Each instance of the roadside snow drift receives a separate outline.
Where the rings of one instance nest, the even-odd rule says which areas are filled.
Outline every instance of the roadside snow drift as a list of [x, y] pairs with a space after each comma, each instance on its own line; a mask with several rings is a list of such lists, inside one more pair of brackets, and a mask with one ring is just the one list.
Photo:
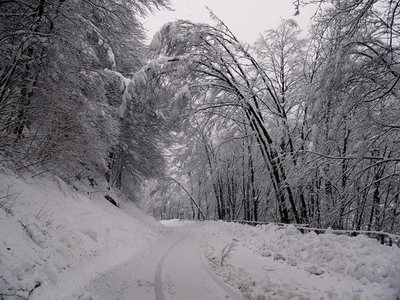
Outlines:
[[[162, 225], [138, 210], [134, 204], [123, 199], [99, 183], [90, 189], [89, 183], [74, 183], [74, 189], [58, 178], [48, 179], [33, 179], [29, 177], [24, 180], [13, 175], [0, 175], [0, 299], [30, 299], [34, 300], [59, 299], [84, 299], [80, 291], [91, 279], [130, 258], [158, 237]], [[105, 194], [120, 200], [120, 210], [105, 199]]]
[[[395, 245], [391, 247], [382, 245], [375, 240], [362, 235], [354, 237], [329, 233], [317, 235], [313, 232], [306, 234], [302, 234], [292, 226], [283, 227], [275, 225], [253, 226], [222, 222], [204, 222], [203, 227], [208, 234], [203, 239], [203, 249], [211, 267], [231, 285], [241, 290], [245, 299], [326, 299], [345, 300], [350, 299], [359, 300], [363, 299], [390, 300], [400, 300], [400, 249]], [[232, 245], [230, 253], [226, 254], [229, 249], [229, 245]]]

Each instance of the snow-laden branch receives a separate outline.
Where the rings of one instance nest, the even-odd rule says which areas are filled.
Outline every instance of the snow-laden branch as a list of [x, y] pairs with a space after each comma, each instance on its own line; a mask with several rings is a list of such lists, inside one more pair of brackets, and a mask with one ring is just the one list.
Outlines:
[[196, 207], [201, 215], [203, 219], [203, 220], [207, 220], [206, 219], [199, 205], [195, 199], [192, 196], [181, 183], [172, 177], [165, 177], [165, 179], [170, 180], [171, 180], [177, 184], [189, 197], [190, 199]]

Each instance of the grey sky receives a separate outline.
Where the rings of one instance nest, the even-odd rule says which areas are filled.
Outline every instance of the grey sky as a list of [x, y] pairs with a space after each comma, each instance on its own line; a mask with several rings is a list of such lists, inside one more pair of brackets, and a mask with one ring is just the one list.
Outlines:
[[224, 21], [240, 40], [249, 43], [253, 43], [264, 30], [275, 28], [279, 23], [281, 19], [293, 18], [303, 30], [307, 30], [308, 25], [311, 17], [315, 11], [315, 7], [309, 7], [301, 8], [301, 12], [299, 16], [294, 16], [295, 9], [293, 4], [293, 0], [171, 0], [172, 6], [175, 11], [161, 11], [149, 16], [143, 21], [145, 28], [149, 31], [148, 35], [150, 39], [165, 23], [181, 19], [190, 20], [196, 22], [210, 23], [209, 14], [205, 6], [210, 8], [216, 15]]

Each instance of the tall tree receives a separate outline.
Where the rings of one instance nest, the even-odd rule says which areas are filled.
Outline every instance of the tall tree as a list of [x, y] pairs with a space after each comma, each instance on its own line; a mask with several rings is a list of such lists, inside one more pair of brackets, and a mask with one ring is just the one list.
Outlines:
[[[123, 125], [129, 122], [123, 118], [127, 107], [134, 97], [129, 91], [130, 75], [142, 67], [146, 49], [143, 43], [144, 31], [137, 17], [152, 9], [165, 6], [166, 0], [134, 0], [112, 1], [98, 0], [92, 1], [36, 0], [28, 2], [16, 0], [1, 3], [1, 26], [0, 112], [0, 150], [4, 157], [23, 169], [33, 165], [70, 175], [79, 173], [84, 170], [106, 173], [110, 153], [126, 135], [128, 130], [138, 133], [138, 129]], [[125, 151], [124, 156], [130, 156], [143, 153], [149, 141], [138, 134], [131, 137], [143, 146], [129, 151]], [[151, 114], [142, 114], [142, 108], [128, 110], [131, 118], [133, 111], [142, 118], [147, 117], [149, 122], [153, 118]], [[148, 175], [145, 171], [140, 171], [136, 164], [137, 172]], [[158, 143], [153, 142], [149, 149]], [[153, 135], [146, 132], [148, 137]]]
[[[394, 2], [381, 1], [387, 11], [373, 7], [378, 1], [331, 1], [332, 5], [325, 6], [316, 19], [308, 49], [304, 45], [293, 22], [285, 21], [275, 30], [268, 31], [256, 46], [258, 51], [256, 58], [246, 46], [239, 43], [231, 31], [216, 17], [217, 26], [180, 21], [165, 25], [155, 37], [151, 46], [156, 53], [153, 61], [159, 68], [152, 76], [165, 78], [166, 87], [180, 96], [172, 99], [189, 124], [196, 115], [203, 121], [196, 125], [199, 145], [190, 155], [209, 163], [209, 190], [213, 193], [217, 218], [229, 219], [238, 214], [247, 219], [252, 219], [250, 205], [253, 201], [254, 220], [259, 215], [273, 217], [272, 213], [259, 212], [259, 208], [275, 207], [278, 222], [307, 222], [323, 227], [393, 230], [399, 224], [398, 187], [395, 183], [398, 173], [398, 128], [394, 115], [397, 111], [398, 85], [396, 32], [398, 9]], [[240, 197], [243, 205], [237, 206]]]
[[[182, 21], [166, 25], [155, 38], [153, 45], [158, 51], [164, 70], [173, 70], [175, 65], [179, 65], [187, 75], [185, 79], [191, 93], [191, 104], [196, 106], [194, 111], [223, 108], [223, 110], [233, 110], [236, 114], [240, 114], [256, 137], [255, 140], [267, 166], [270, 171], [271, 180], [279, 205], [280, 217], [282, 221], [287, 222], [293, 219], [300, 223], [300, 219], [291, 187], [287, 183], [284, 165], [279, 152], [279, 141], [275, 138], [266, 121], [268, 116], [283, 114], [278, 95], [270, 84], [271, 79], [258, 62], [219, 19], [218, 26], [214, 27]], [[203, 94], [205, 89], [212, 90], [216, 97], [210, 98]], [[171, 73], [174, 79], [178, 78], [182, 82], [181, 72]], [[204, 100], [212, 102], [201, 102]]]
[[318, 161], [319, 166], [315, 175], [320, 178], [312, 179], [319, 185], [311, 184], [311, 189], [317, 189], [316, 194], [319, 199], [319, 209], [326, 217], [324, 226], [334, 226], [344, 228], [383, 229], [382, 225], [386, 222], [385, 228], [389, 228], [399, 220], [391, 218], [382, 223], [381, 215], [393, 215], [392, 211], [399, 211], [396, 202], [398, 190], [392, 186], [394, 178], [398, 176], [398, 163], [399, 153], [392, 143], [396, 143], [399, 137], [394, 119], [387, 109], [394, 113], [399, 110], [394, 101], [397, 97], [396, 83], [399, 79], [399, 74], [393, 68], [397, 63], [399, 49], [394, 46], [398, 37], [396, 26], [399, 14], [396, 1], [329, 1], [330, 5], [319, 14], [314, 29], [314, 38], [320, 46], [318, 54], [319, 68], [313, 75], [312, 94], [308, 99], [312, 109], [309, 120], [314, 123], [311, 141], [312, 156], [309, 161]]

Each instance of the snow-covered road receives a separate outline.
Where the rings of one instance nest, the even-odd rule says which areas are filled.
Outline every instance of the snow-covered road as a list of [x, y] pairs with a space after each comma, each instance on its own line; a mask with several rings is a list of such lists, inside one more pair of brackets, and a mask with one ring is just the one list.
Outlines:
[[194, 226], [167, 226], [166, 230], [164, 235], [134, 258], [102, 275], [91, 282], [86, 289], [93, 299], [167, 300], [171, 299], [192, 300], [203, 300], [242, 299], [238, 293], [224, 283], [210, 270], [200, 249], [201, 242], [203, 235], [201, 229]]
[[[396, 270], [398, 249], [381, 245], [376, 241], [362, 236], [355, 238], [330, 234], [321, 235], [311, 234], [303, 235], [293, 227], [284, 228], [272, 225], [258, 228], [223, 222], [200, 222], [171, 220], [162, 222], [166, 228], [160, 238], [133, 258], [92, 280], [85, 290], [88, 297], [79, 299], [110, 300], [179, 300], [269, 299], [280, 300], [292, 299], [357, 300], [388, 299], [395, 300], [398, 293], [398, 274]], [[229, 244], [235, 244], [232, 250], [221, 265], [223, 249]]]

